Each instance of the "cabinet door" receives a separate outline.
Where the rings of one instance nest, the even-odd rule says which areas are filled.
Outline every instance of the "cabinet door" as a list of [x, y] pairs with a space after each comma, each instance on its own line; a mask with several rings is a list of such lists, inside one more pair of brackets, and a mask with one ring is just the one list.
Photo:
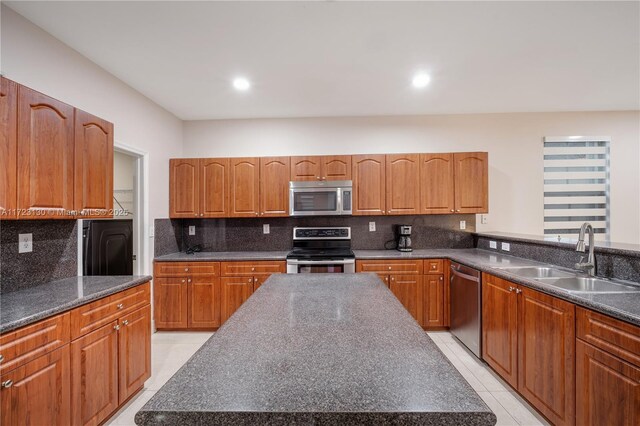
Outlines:
[[254, 277], [223, 277], [221, 280], [221, 324], [223, 324], [251, 295], [253, 293]]
[[478, 152], [474, 153], [454, 153], [455, 208], [456, 213], [488, 213], [488, 154], [485, 152]]
[[264, 157], [260, 159], [260, 216], [280, 217], [289, 215], [289, 189], [290, 161], [290, 157]]
[[229, 204], [230, 194], [229, 196], [230, 185], [229, 178], [230, 160], [227, 158], [206, 158], [199, 161], [200, 175], [200, 216], [208, 218], [228, 217], [230, 209]]
[[521, 292], [518, 297], [518, 392], [554, 424], [559, 425], [568, 425], [575, 424], [575, 306], [570, 303], [527, 288], [520, 288]]
[[333, 181], [352, 180], [352, 162], [351, 156], [322, 156], [322, 176], [323, 180]]
[[230, 161], [230, 186], [231, 208], [230, 216], [235, 217], [254, 217], [259, 215], [259, 184], [260, 178], [258, 158], [232, 158]]
[[354, 191], [353, 210], [352, 208], [353, 215], [384, 215], [386, 211], [385, 195], [385, 155], [354, 155], [352, 159], [353, 193]]
[[454, 190], [454, 163], [453, 154], [447, 153], [442, 154], [420, 154], [420, 188], [421, 212], [424, 214], [447, 214], [454, 213], [455, 209]]
[[578, 339], [576, 345], [576, 424], [587, 426], [631, 426], [640, 424], [640, 369]]
[[173, 277], [169, 278], [154, 278], [154, 296], [155, 326], [159, 329], [175, 329], [186, 328], [188, 325], [188, 286], [186, 277]]
[[189, 300], [189, 313], [188, 324], [189, 328], [204, 328], [208, 329], [220, 327], [220, 278], [213, 276], [193, 276], [188, 278]]
[[423, 320], [422, 325], [425, 327], [444, 327], [444, 275], [425, 275], [423, 281], [423, 289], [422, 293], [423, 301]]
[[419, 201], [420, 203], [420, 159], [419, 154], [396, 154], [392, 155], [386, 155], [386, 206], [387, 214], [395, 215], [410, 214], [418, 214], [420, 211]]
[[170, 182], [169, 187], [170, 195], [170, 209], [169, 214], [170, 218], [191, 218], [200, 216], [200, 202], [199, 198], [200, 192], [199, 159], [170, 159]]
[[71, 394], [72, 420], [74, 425], [98, 425], [114, 411], [116, 410], [119, 404], [118, 397], [118, 333], [116, 329], [117, 320], [78, 339], [71, 343]]
[[487, 274], [483, 274], [482, 291], [482, 358], [506, 381], [513, 387], [517, 389], [517, 363], [518, 359], [517, 334], [517, 300], [516, 285], [507, 281]]
[[35, 426], [50, 425], [65, 426], [71, 423], [70, 406], [70, 368], [69, 345], [65, 345], [0, 377], [1, 383], [12, 382], [11, 386], [4, 385], [0, 392], [0, 423], [4, 426]]
[[26, 219], [53, 218], [62, 219], [66, 218], [73, 219], [74, 199], [74, 108], [23, 86], [18, 87], [18, 122], [17, 153], [18, 157], [17, 200], [19, 211]]
[[121, 404], [137, 391], [151, 375], [151, 307], [149, 305], [121, 318], [119, 322], [120, 326], [119, 335], [119, 403]]
[[290, 173], [290, 181], [308, 181], [321, 180], [322, 176], [322, 157], [318, 156], [297, 156], [289, 158], [291, 162]]
[[113, 149], [113, 124], [80, 110], [75, 109], [75, 210], [82, 216], [93, 218], [101, 217], [105, 218], [113, 217]]
[[0, 76], [0, 219], [15, 218], [16, 212], [17, 156], [17, 118], [18, 114], [17, 87], [16, 83]]
[[398, 299], [415, 319], [419, 322], [421, 321], [420, 317], [421, 311], [422, 279], [422, 275], [390, 275], [390, 289]]

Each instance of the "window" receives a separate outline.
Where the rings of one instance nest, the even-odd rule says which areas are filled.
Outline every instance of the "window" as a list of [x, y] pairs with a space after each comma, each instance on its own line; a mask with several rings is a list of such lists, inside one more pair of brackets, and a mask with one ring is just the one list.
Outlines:
[[544, 142], [544, 235], [577, 239], [581, 225], [585, 222], [591, 223], [594, 228], [596, 240], [605, 241], [609, 239], [609, 151], [610, 137], [585, 137], [571, 136], [569, 137], [545, 137]]

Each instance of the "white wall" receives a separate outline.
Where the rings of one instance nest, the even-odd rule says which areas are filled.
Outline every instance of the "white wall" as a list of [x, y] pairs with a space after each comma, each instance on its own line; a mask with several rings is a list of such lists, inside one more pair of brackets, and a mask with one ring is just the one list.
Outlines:
[[[168, 159], [182, 155], [182, 121], [104, 70], [2, 4], [1, 11], [0, 69], [4, 76], [114, 123], [115, 141], [149, 153], [149, 219], [152, 224], [155, 217], [168, 217]], [[153, 254], [153, 244], [149, 249]]]
[[133, 190], [134, 184], [134, 158], [126, 154], [116, 151], [114, 154], [114, 165], [113, 188], [115, 190]]
[[478, 229], [541, 235], [543, 227], [543, 137], [576, 135], [593, 136], [611, 136], [611, 236], [613, 241], [640, 244], [640, 111], [628, 112], [538, 113], [489, 114], [338, 118], [191, 121], [184, 124], [184, 156], [247, 156], [413, 152], [489, 151], [490, 212], [486, 226], [477, 222]]

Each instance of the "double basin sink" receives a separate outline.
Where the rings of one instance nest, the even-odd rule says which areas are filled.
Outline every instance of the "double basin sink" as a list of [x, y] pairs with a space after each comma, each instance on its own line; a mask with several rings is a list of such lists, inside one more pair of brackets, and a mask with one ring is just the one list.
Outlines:
[[523, 266], [517, 267], [511, 266], [509, 267], [498, 267], [500, 269], [518, 276], [539, 281], [570, 293], [631, 293], [640, 292], [640, 286], [627, 283], [623, 281], [584, 276], [565, 270], [558, 268], [530, 266]]

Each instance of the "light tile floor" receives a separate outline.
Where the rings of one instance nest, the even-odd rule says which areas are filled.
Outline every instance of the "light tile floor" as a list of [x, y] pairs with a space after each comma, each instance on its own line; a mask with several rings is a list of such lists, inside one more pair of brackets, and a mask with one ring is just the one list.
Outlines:
[[[428, 334], [445, 355], [497, 416], [497, 426], [526, 426], [549, 425], [546, 421], [538, 414], [485, 364], [477, 359], [448, 332], [429, 332]], [[147, 382], [143, 391], [138, 394], [107, 422], [106, 425], [121, 426], [133, 426], [135, 414], [154, 394], [202, 345], [213, 334], [208, 332], [160, 332], [152, 334], [152, 376]]]

